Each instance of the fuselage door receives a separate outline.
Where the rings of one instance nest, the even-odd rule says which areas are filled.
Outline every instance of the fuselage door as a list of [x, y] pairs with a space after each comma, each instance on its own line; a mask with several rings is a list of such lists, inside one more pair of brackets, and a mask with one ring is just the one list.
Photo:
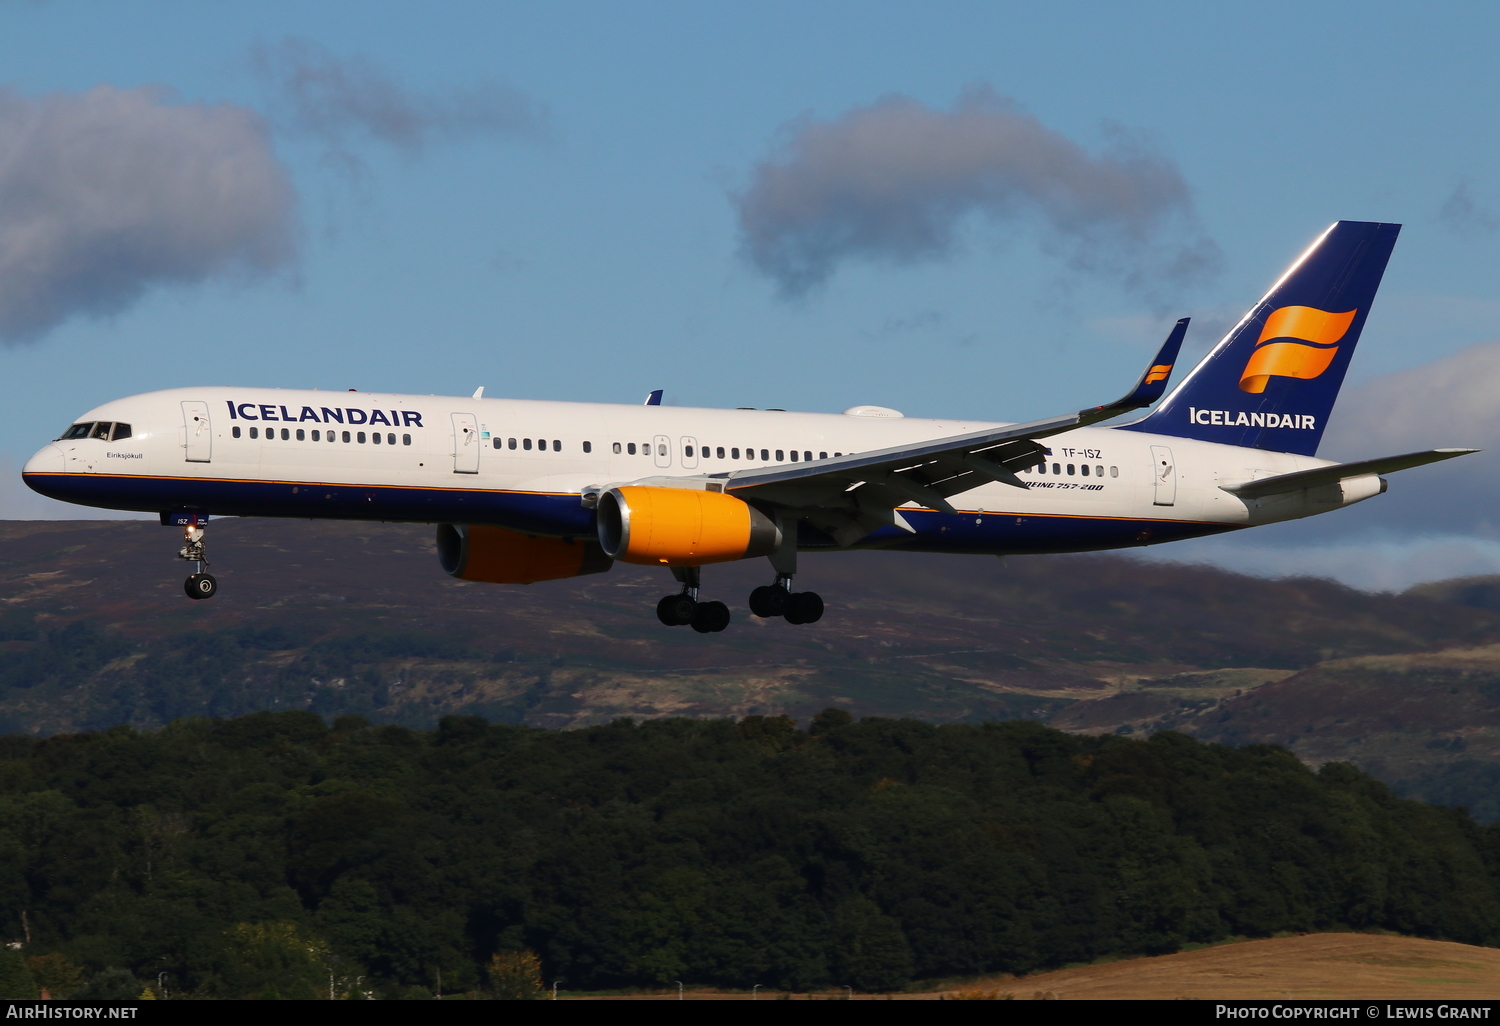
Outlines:
[[184, 438], [185, 460], [189, 462], [211, 462], [212, 437], [208, 403], [199, 401], [183, 401], [181, 405], [184, 422]]
[[671, 451], [671, 443], [669, 437], [665, 435], [656, 435], [653, 441], [653, 454], [656, 468], [669, 468], [672, 462]]
[[1168, 446], [1152, 445], [1151, 450], [1154, 474], [1154, 505], [1163, 506], [1172, 506], [1175, 502], [1177, 473], [1172, 453]]
[[698, 465], [699, 453], [697, 439], [690, 437], [682, 437], [680, 441], [681, 447], [681, 464], [684, 469], [696, 469]]
[[455, 447], [455, 473], [477, 474], [479, 470], [480, 452], [480, 442], [477, 418], [474, 414], [454, 413], [452, 419]]

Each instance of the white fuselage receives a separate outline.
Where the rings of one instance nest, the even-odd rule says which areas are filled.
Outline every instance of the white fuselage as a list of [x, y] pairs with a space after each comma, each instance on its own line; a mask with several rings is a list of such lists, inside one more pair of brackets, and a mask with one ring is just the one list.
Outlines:
[[[496, 523], [546, 534], [573, 535], [588, 528], [578, 497], [587, 488], [662, 476], [731, 474], [735, 471], [865, 452], [968, 433], [994, 426], [983, 422], [880, 416], [216, 387], [160, 391], [112, 401], [87, 412], [75, 422], [130, 424], [128, 439], [66, 438], [44, 447], [25, 467], [26, 482], [45, 494], [88, 505], [137, 510], [200, 509], [209, 514]], [[1099, 426], [1054, 436], [1045, 470], [1022, 472], [1027, 489], [991, 482], [950, 498], [962, 518], [1056, 518], [1045, 543], [1008, 544], [1007, 531], [949, 546], [939, 536], [950, 529], [932, 519], [913, 547], [978, 551], [1048, 551], [1117, 546], [1083, 524], [1109, 520], [1157, 523], [1170, 529], [1136, 538], [1137, 544], [1306, 516], [1368, 497], [1380, 488], [1360, 481], [1246, 503], [1220, 487], [1330, 464], [1314, 458]], [[1076, 543], [1064, 527], [1078, 524]]]

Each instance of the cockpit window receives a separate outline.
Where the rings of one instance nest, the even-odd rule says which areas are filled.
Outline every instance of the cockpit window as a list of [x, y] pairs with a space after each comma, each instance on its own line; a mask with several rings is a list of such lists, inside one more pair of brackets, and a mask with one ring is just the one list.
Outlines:
[[67, 440], [87, 438], [91, 433], [95, 424], [89, 423], [75, 424], [69, 427], [60, 438], [59, 440]]
[[110, 436], [110, 431], [112, 426], [111, 422], [97, 422], [91, 437], [102, 440], [108, 441]]
[[120, 422], [116, 422], [111, 436], [112, 440], [119, 440], [131, 438], [132, 434], [131, 425]]

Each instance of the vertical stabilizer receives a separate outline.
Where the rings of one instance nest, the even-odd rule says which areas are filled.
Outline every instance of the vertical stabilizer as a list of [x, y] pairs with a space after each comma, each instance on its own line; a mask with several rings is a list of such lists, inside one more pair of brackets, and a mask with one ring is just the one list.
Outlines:
[[1387, 223], [1340, 221], [1331, 226], [1147, 418], [1121, 428], [1314, 456], [1401, 226]]

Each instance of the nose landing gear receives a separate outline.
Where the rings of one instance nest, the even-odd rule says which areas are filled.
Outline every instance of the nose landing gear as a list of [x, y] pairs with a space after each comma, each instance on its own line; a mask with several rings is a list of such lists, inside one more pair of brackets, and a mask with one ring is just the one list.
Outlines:
[[731, 620], [729, 609], [724, 603], [716, 601], [701, 602], [697, 599], [700, 583], [700, 567], [673, 567], [673, 575], [684, 585], [680, 593], [663, 597], [657, 605], [657, 614], [660, 621], [667, 626], [690, 625], [697, 633], [715, 633], [724, 630]]
[[205, 548], [205, 540], [206, 529], [196, 522], [196, 517], [184, 526], [184, 545], [177, 556], [195, 564], [195, 572], [185, 580], [184, 589], [189, 598], [199, 600], [211, 598], [216, 594], [218, 586], [215, 578], [204, 571], [207, 562]]

